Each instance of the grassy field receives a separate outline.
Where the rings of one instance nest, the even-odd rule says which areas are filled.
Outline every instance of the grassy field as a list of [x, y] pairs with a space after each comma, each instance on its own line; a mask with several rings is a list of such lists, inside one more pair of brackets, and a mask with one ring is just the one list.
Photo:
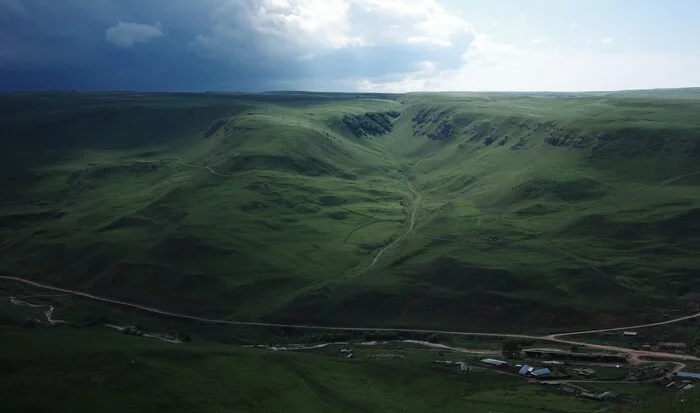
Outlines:
[[[315, 94], [311, 93], [229, 94], [43, 93], [2, 95], [0, 177], [5, 195], [0, 202], [0, 272], [191, 314], [223, 318], [358, 326], [427, 327], [471, 330], [549, 332], [579, 327], [605, 327], [661, 319], [699, 310], [698, 251], [700, 244], [700, 103], [694, 90], [606, 94], [514, 94], [462, 93], [383, 95]], [[377, 113], [391, 113], [389, 128], [373, 123]], [[406, 235], [414, 207], [416, 219], [413, 231]]]
[[175, 345], [117, 333], [98, 327], [77, 329], [68, 327], [36, 328], [0, 327], [0, 383], [3, 389], [3, 411], [21, 412], [69, 411], [74, 412], [172, 411], [177, 412], [272, 412], [307, 411], [348, 412], [415, 412], [436, 411], [559, 412], [566, 413], [593, 412], [605, 408], [612, 412], [643, 407], [651, 403], [667, 407], [674, 400], [644, 385], [607, 384], [623, 395], [623, 403], [617, 404], [589, 401], [565, 395], [557, 389], [547, 388], [482, 368], [463, 375], [458, 369], [431, 366], [432, 355], [425, 351], [405, 351], [406, 360], [372, 360], [368, 357], [378, 350], [358, 351], [356, 359], [344, 359], [335, 354], [288, 353], [236, 347], [199, 341], [191, 344]]

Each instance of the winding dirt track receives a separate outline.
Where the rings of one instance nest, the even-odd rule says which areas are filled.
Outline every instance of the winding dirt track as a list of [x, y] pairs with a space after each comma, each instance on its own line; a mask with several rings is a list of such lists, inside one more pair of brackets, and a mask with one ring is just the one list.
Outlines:
[[[582, 332], [564, 333], [545, 336], [540, 336], [520, 334], [494, 333], [484, 333], [453, 331], [422, 329], [356, 327], [341, 327], [255, 322], [248, 322], [206, 318], [167, 311], [120, 300], [97, 296], [89, 293], [52, 286], [18, 277], [0, 276], [0, 280], [11, 281], [43, 289], [61, 292], [102, 302], [119, 305], [152, 313], [176, 318], [192, 320], [205, 323], [244, 326], [278, 327], [319, 330], [352, 331], [391, 331], [423, 333], [431, 333], [448, 335], [467, 336], [496, 337], [518, 338], [548, 341], [628, 354], [628, 363], [637, 364], [648, 358], [686, 360], [700, 361], [700, 358], [694, 356], [659, 352], [634, 350], [621, 347], [588, 343], [562, 339], [557, 337], [568, 335], [587, 334], [597, 332], [630, 329], [631, 327], [623, 327], [614, 329], [592, 330]], [[666, 324], [682, 321], [700, 316], [695, 315], [678, 318], [661, 323], [654, 323], [638, 326], [631, 326], [637, 328]]]
[[409, 227], [406, 232], [397, 238], [392, 242], [388, 245], [381, 249], [377, 254], [369, 266], [366, 267], [362, 272], [366, 271], [373, 267], [377, 262], [383, 253], [397, 244], [403, 240], [412, 232], [415, 225], [415, 221], [416, 215], [420, 201], [420, 195], [413, 187], [410, 181], [408, 181], [408, 187], [411, 192], [414, 196], [414, 204], [412, 214], [411, 212]]
[[192, 168], [205, 169], [211, 173], [218, 176], [223, 177], [229, 177], [232, 175], [222, 173], [215, 170], [211, 167], [207, 165], [196, 165], [183, 162], [179, 160], [174, 161], [179, 165]]

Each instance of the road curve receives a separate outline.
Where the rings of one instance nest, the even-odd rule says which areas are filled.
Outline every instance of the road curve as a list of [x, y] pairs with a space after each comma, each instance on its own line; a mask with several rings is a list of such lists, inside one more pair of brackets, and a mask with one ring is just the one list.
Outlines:
[[540, 336], [521, 334], [495, 333], [484, 333], [438, 330], [424, 329], [353, 327], [320, 326], [292, 324], [236, 321], [200, 317], [167, 311], [152, 307], [145, 306], [125, 301], [102, 297], [84, 292], [53, 286], [17, 277], [5, 276], [0, 276], [0, 280], [16, 282], [38, 288], [61, 292], [106, 303], [119, 305], [152, 313], [171, 317], [196, 321], [213, 324], [244, 326], [277, 327], [319, 330], [352, 331], [372, 331], [428, 333], [463, 336], [500, 337], [517, 338], [548, 341], [628, 354], [628, 360], [630, 364], [638, 364], [645, 358], [656, 358], [700, 361], [698, 357], [687, 355], [635, 350], [620, 347], [573, 341], [550, 336]]

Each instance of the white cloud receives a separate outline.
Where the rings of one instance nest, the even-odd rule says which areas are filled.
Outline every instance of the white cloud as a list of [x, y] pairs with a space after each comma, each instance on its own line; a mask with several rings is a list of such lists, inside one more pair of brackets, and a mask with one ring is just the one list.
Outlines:
[[428, 61], [420, 61], [415, 64], [416, 70], [416, 71], [421, 72], [432, 72], [436, 70], [437, 66], [434, 62]]
[[130, 47], [137, 43], [142, 43], [147, 42], [157, 37], [164, 36], [164, 34], [159, 28], [144, 24], [129, 22], [123, 22], [121, 21], [116, 25], [105, 30], [105, 34], [106, 40], [120, 47]]
[[545, 42], [549, 39], [547, 38], [549, 37], [543, 36], [536, 38], [529, 41], [529, 43], [533, 44], [537, 44]]
[[345, 48], [385, 45], [410, 44], [440, 48], [452, 47], [456, 40], [473, 34], [472, 26], [456, 13], [452, 13], [435, 0], [241, 0], [233, 2], [229, 0], [208, 0], [219, 5], [211, 13], [214, 24], [209, 32], [199, 34], [191, 46], [201, 54], [238, 59], [242, 51], [240, 44], [251, 41], [251, 36], [257, 36], [255, 49], [269, 56], [308, 56]]
[[571, 91], [637, 89], [664, 87], [683, 87], [700, 84], [700, 58], [667, 53], [614, 53], [598, 51], [519, 48], [512, 45], [495, 42], [485, 35], [479, 33], [464, 55], [464, 62], [459, 69], [440, 70], [434, 66], [424, 65], [414, 72], [381, 79], [357, 79], [355, 85], [360, 91], [385, 92], [438, 91], [468, 90], [473, 91]]
[[582, 27], [576, 22], [572, 22], [569, 26], [570, 29], [576, 29]]
[[604, 44], [608, 45], [613, 43], [613, 38], [609, 37], [603, 37], [605, 38], [601, 38], [601, 43]]
[[261, 0], [256, 14], [251, 16], [252, 27], [258, 32], [292, 40], [314, 43], [317, 47], [340, 48], [355, 45], [362, 45], [362, 38], [351, 35], [348, 14], [351, 5], [345, 0], [308, 0], [296, 1], [274, 0]]

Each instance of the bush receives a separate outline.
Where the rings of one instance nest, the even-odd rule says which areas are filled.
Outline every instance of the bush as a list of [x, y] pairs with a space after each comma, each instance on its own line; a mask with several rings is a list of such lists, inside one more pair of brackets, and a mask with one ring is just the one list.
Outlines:
[[502, 353], [504, 357], [509, 358], [516, 358], [519, 354], [522, 348], [530, 346], [534, 344], [533, 340], [508, 339], [502, 342]]

